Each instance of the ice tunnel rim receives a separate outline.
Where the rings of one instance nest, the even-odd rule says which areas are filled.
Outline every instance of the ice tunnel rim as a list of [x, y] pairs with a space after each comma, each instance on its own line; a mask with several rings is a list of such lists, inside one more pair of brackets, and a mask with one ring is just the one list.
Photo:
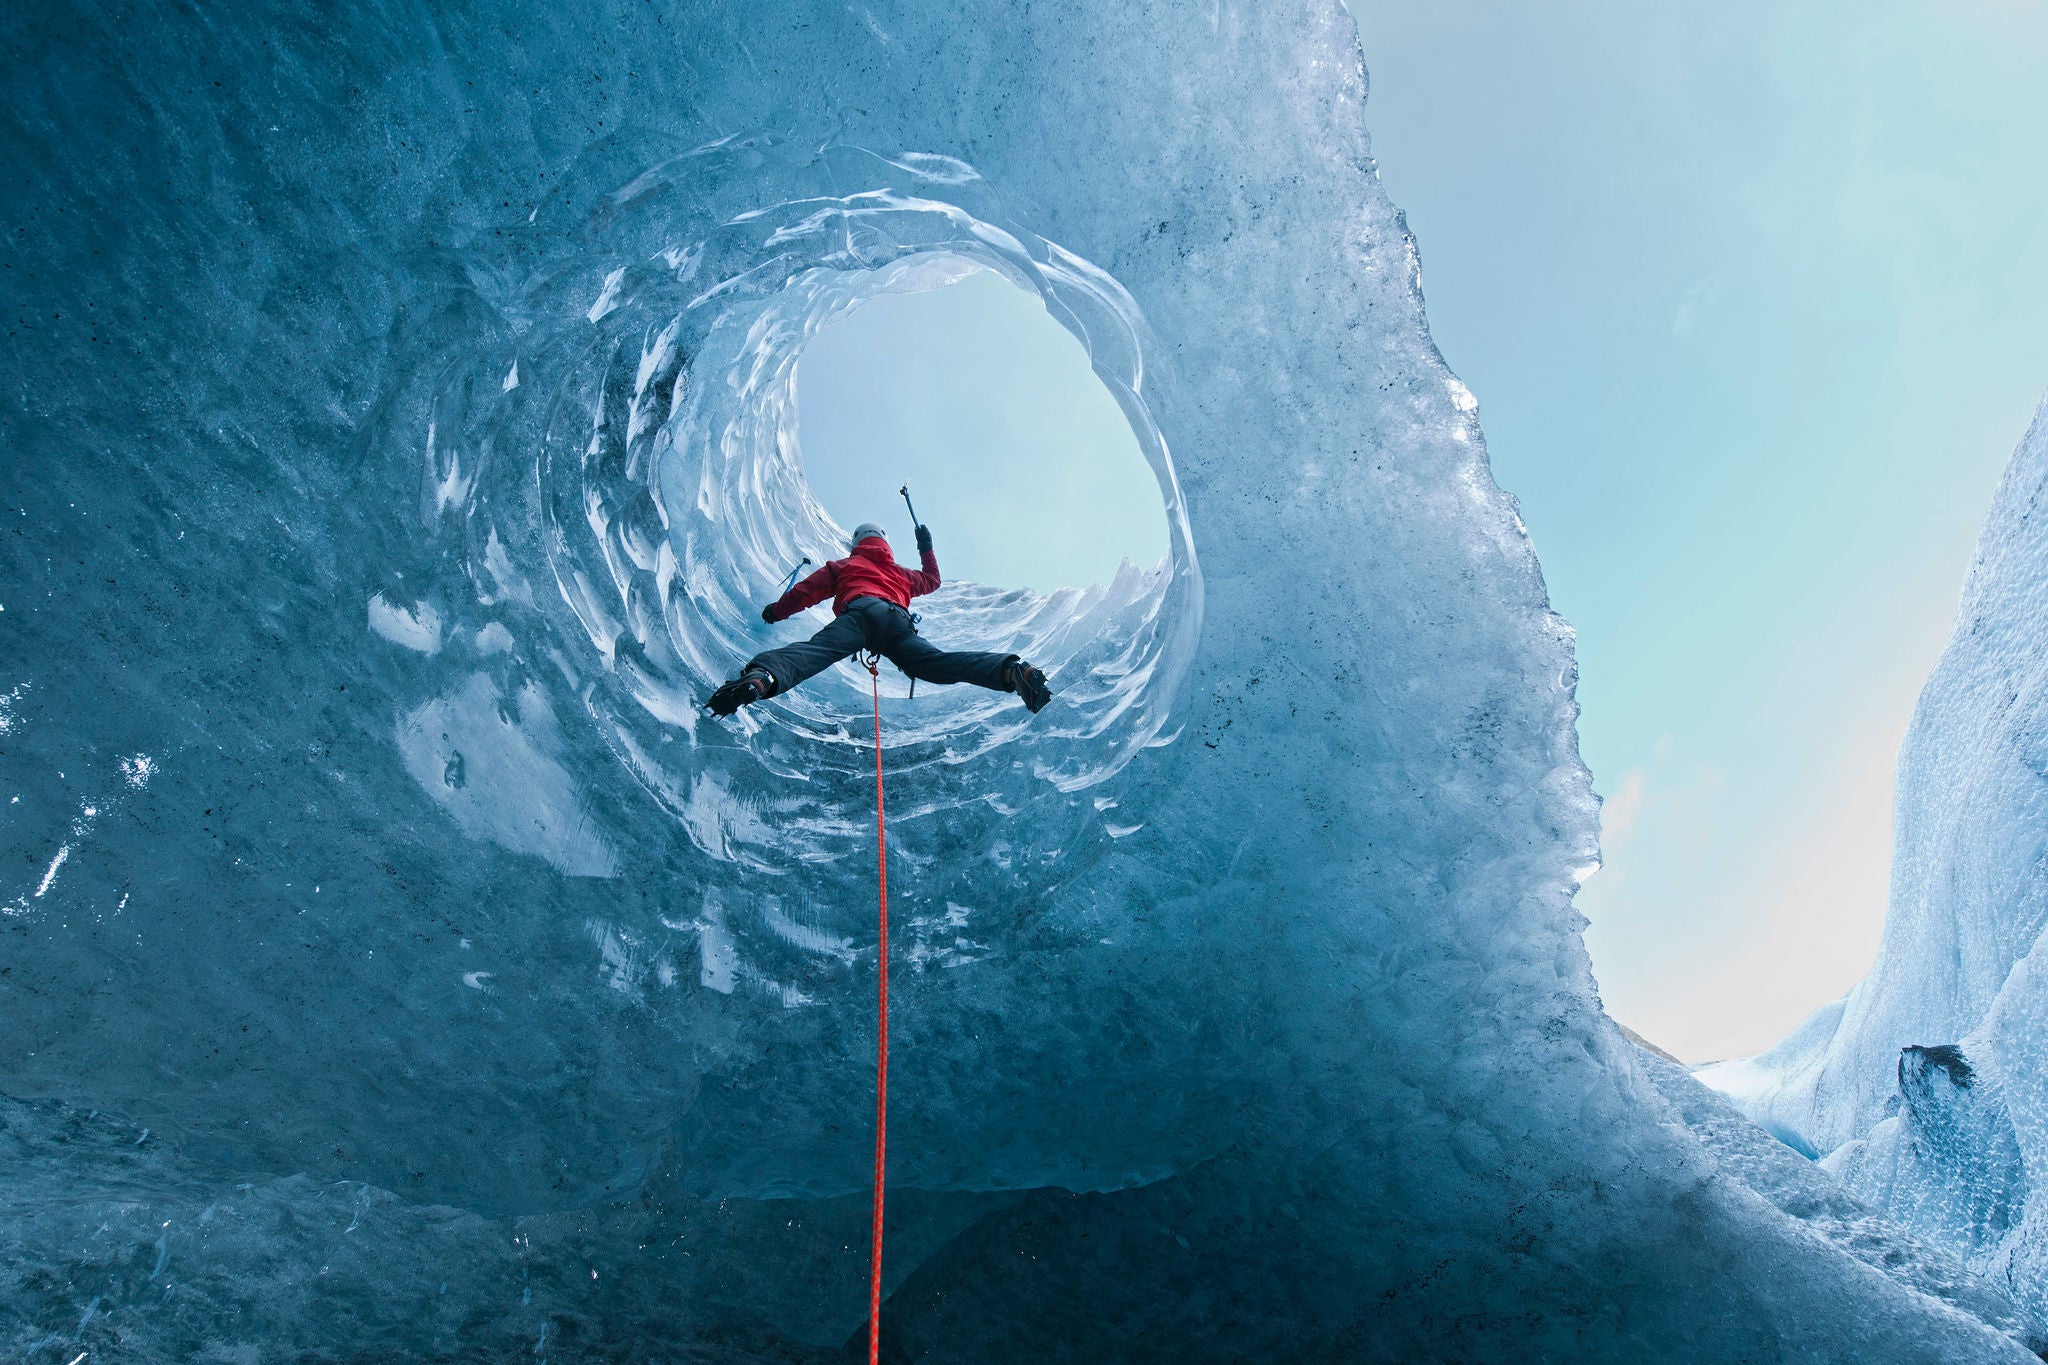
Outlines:
[[[1120, 746], [1113, 762], [1052, 775], [1063, 790], [1095, 785], [1157, 736], [1186, 669], [1199, 621], [1199, 567], [1171, 454], [1142, 392], [1148, 333], [1135, 302], [1110, 275], [1066, 250], [989, 223], [951, 203], [884, 191], [868, 191], [838, 199], [799, 199], [742, 216], [778, 249], [778, 283], [747, 306], [721, 308], [691, 359], [695, 381], [663, 427], [658, 476], [668, 542], [680, 564], [736, 590], [690, 621], [695, 596], [666, 618], [671, 635], [700, 644], [710, 641], [729, 670], [765, 645], [753, 630], [756, 599], [768, 600], [792, 564], [843, 556], [842, 533], [809, 489], [796, 432], [793, 373], [804, 347], [819, 330], [883, 293], [919, 292], [983, 270], [1039, 298], [1051, 317], [1079, 340], [1094, 376], [1117, 403], [1158, 488], [1169, 547], [1162, 565], [1104, 584], [1046, 594], [979, 588], [985, 600], [1040, 619], [1044, 643], [1020, 647], [1055, 673], [1105, 635], [1113, 606], [1160, 624], [1136, 672], [1148, 706], [1115, 705], [1106, 725], [1090, 725], [1094, 738], [1130, 717], [1144, 727], [1142, 743]], [[967, 763], [1034, 734], [1009, 697], [958, 688], [919, 696], [931, 719], [900, 715], [884, 745], [902, 752], [939, 744], [936, 762]], [[850, 747], [851, 688], [865, 689], [848, 664], [835, 682], [831, 674], [760, 709], [805, 741]], [[914, 221], [914, 242], [861, 240], [874, 218]], [[828, 235], [838, 249], [807, 256], [786, 252], [792, 241]], [[760, 716], [742, 713], [738, 727], [749, 741], [761, 731]], [[730, 275], [698, 297], [709, 298], [733, 283]], [[700, 682], [716, 684], [716, 666], [701, 670]]]
[[1001, 640], [1054, 673], [1055, 707], [1034, 717], [1013, 696], [965, 688], [919, 690], [915, 703], [891, 706], [884, 741], [891, 771], [928, 770], [904, 818], [980, 805], [1002, 815], [1045, 798], [1069, 804], [1175, 738], [1202, 626], [1202, 577], [1172, 456], [1146, 398], [1147, 364], [1160, 345], [1132, 297], [1106, 270], [1008, 221], [991, 188], [959, 161], [727, 140], [670, 160], [603, 197], [516, 292], [491, 296], [507, 327], [442, 370], [428, 417], [422, 509], [429, 526], [454, 528], [472, 605], [456, 607], [466, 634], [503, 624], [522, 638], [491, 667], [544, 683], [555, 714], [581, 712], [635, 784], [669, 811], [686, 840], [715, 859], [776, 873], [843, 855], [862, 828], [852, 775], [871, 768], [866, 678], [857, 699], [828, 675], [722, 723], [698, 709], [710, 689], [769, 643], [757, 614], [808, 544], [843, 556], [837, 532], [810, 492], [794, 442], [793, 367], [809, 332], [875, 294], [930, 283], [932, 271], [987, 270], [1032, 293], [1081, 344], [1092, 372], [1118, 405], [1159, 489], [1169, 552], [1156, 570], [1123, 569], [1111, 583], [1044, 594], [955, 583], [934, 599], [954, 639]]

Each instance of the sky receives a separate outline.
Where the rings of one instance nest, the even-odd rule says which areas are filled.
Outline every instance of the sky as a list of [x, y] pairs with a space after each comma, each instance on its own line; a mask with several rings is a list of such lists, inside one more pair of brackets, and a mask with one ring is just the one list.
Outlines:
[[[1477, 395], [1497, 479], [1520, 499], [1556, 607], [1578, 630], [1582, 751], [1603, 797], [1604, 868], [1580, 893], [1595, 968], [1610, 1014], [1693, 1063], [1760, 1051], [1861, 977], [1873, 960], [1886, 907], [1893, 765], [1917, 692], [1945, 642], [1971, 550], [1996, 480], [2048, 378], [2048, 0], [1669, 1], [1353, 0], [1372, 85], [1367, 115], [1383, 181], [1417, 236], [1432, 331], [1449, 364]], [[824, 504], [845, 524], [891, 513], [893, 489], [908, 477], [954, 573], [1040, 587], [1103, 577], [1122, 553], [1149, 564], [1165, 546], [1156, 492], [1119, 418], [1068, 338], [1030, 297], [988, 275], [931, 295], [880, 298], [819, 336], [798, 366], [801, 441]]]
[[796, 374], [798, 440], [812, 492], [842, 527], [882, 522], [900, 559], [915, 557], [909, 515], [896, 490], [907, 482], [920, 516], [931, 525], [944, 576], [1042, 591], [1109, 581], [1123, 558], [1149, 568], [1167, 553], [1166, 521], [1157, 482], [1115, 400], [1094, 376], [1081, 342], [1049, 315], [1040, 299], [990, 272], [978, 271], [943, 289], [877, 296], [819, 332], [799, 356]]
[[1579, 632], [1581, 745], [1602, 796], [1605, 866], [1580, 895], [1595, 967], [1610, 1014], [1690, 1062], [1759, 1051], [1864, 975], [1883, 927], [1895, 755], [1920, 687], [1945, 642], [1975, 537], [1997, 478], [2048, 382], [2048, 5], [2039, 0], [1663, 3], [1634, 0], [1352, 0], [1372, 83], [1367, 115], [1383, 182], [1417, 236], [1431, 328], [1447, 361], [1477, 395], [1497, 479], [1520, 498], [1555, 605]]

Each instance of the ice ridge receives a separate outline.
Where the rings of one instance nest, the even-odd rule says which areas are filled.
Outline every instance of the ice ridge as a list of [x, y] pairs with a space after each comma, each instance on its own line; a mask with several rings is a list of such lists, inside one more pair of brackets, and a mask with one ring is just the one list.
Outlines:
[[1701, 1072], [1759, 1121], [1815, 1150], [1843, 1183], [2017, 1298], [2039, 1332], [2048, 1321], [2048, 1259], [2041, 1229], [2048, 1210], [2039, 1192], [2048, 1086], [2041, 1069], [2048, 1004], [2039, 968], [2048, 907], [2041, 778], [2048, 770], [2048, 640], [2041, 628], [2048, 592], [2048, 400], [2005, 470], [1978, 544], [1950, 639], [1920, 697], [1899, 758], [1892, 882], [1880, 956], [1868, 977], [1766, 1054]]

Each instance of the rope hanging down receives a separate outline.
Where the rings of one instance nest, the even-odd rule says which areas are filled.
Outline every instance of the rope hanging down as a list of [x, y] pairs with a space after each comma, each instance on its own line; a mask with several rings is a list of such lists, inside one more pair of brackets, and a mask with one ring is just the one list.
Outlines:
[[879, 1365], [879, 1312], [881, 1297], [885, 1178], [886, 1088], [888, 1057], [888, 905], [878, 668], [879, 656], [867, 655], [861, 660], [870, 673], [874, 696], [874, 724], [879, 900], [879, 951], [878, 1042], [874, 1188], [872, 1218], [869, 1350], [869, 1365]]

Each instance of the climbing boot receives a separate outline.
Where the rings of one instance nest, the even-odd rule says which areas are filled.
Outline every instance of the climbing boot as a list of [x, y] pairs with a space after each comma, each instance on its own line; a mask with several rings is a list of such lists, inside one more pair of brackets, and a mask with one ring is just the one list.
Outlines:
[[772, 676], [764, 670], [749, 668], [737, 679], [723, 683], [704, 704], [715, 716], [728, 717], [734, 714], [743, 706], [759, 701], [773, 694], [774, 686]]
[[1035, 714], [1049, 704], [1052, 695], [1043, 671], [1018, 658], [1008, 665], [1005, 676], [1011, 690], [1020, 695], [1029, 711]]

